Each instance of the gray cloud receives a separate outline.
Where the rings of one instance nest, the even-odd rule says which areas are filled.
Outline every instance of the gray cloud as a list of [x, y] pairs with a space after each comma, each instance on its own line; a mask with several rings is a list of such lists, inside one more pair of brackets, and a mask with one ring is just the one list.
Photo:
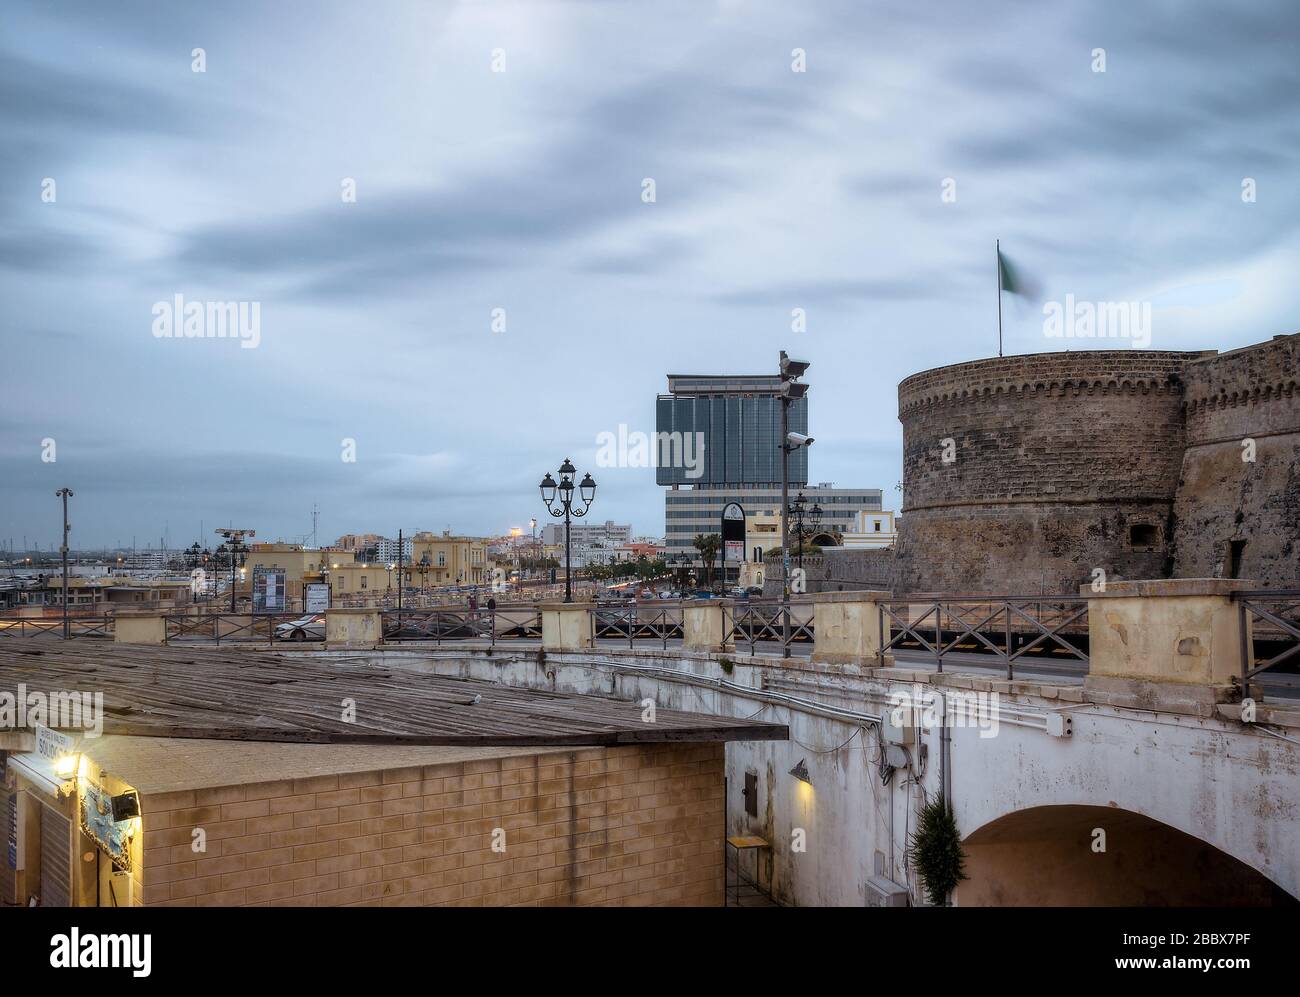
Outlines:
[[[211, 8], [132, 0], [111, 4], [19, 0], [8, 8], [0, 50], [0, 278], [8, 377], [0, 405], [0, 535], [57, 536], [52, 486], [78, 490], [77, 540], [106, 541], [240, 518], [273, 535], [301, 535], [312, 501], [321, 503], [326, 532], [426, 527], [495, 532], [537, 514], [536, 479], [622, 421], [648, 431], [666, 370], [767, 371], [783, 346], [813, 361], [814, 479], [889, 489], [898, 476], [895, 381], [920, 368], [982, 356], [996, 348], [993, 240], [1043, 283], [1048, 297], [1145, 295], [1190, 304], [1169, 319], [1162, 347], [1226, 349], [1295, 328], [1300, 120], [1294, 3], [1163, 5], [904, 3], [670, 3], [655, 9], [576, 3], [317, 5], [312, 12], [242, 1]], [[148, 328], [152, 303], [176, 295], [262, 303], [263, 346], [154, 340]], [[662, 532], [662, 496], [647, 474], [604, 472], [598, 514]], [[1047, 350], [1036, 311], [1008, 302], [1004, 325], [1009, 352]], [[340, 438], [357, 438], [366, 456], [352, 469], [337, 459]], [[47, 434], [59, 439], [60, 463], [40, 465], [37, 446]], [[789, 309], [808, 308], [809, 333], [792, 343]], [[207, 49], [209, 73], [189, 73], [190, 48]], [[58, 204], [40, 203], [42, 177], [58, 178]], [[358, 180], [358, 203], [340, 202], [343, 176]], [[942, 178], [957, 179], [958, 202], [940, 203]], [[505, 48], [509, 71], [490, 73], [489, 53]], [[1090, 72], [1092, 48], [1107, 49], [1107, 73]], [[793, 48], [807, 51], [808, 73], [789, 71]], [[1239, 184], [1255, 177], [1259, 201], [1243, 204]], [[509, 313], [507, 332], [489, 331], [493, 308]], [[644, 177], [657, 181], [656, 203], [640, 201]]]

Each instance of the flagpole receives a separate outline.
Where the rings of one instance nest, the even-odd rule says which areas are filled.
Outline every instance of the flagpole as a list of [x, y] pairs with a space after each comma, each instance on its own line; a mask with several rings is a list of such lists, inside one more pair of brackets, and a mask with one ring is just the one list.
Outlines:
[[1002, 270], [1000, 256], [1000, 240], [995, 240], [995, 259], [997, 268], [998, 290], [998, 341], [999, 345], [998, 354], [999, 358], [1003, 356], [1002, 313]]

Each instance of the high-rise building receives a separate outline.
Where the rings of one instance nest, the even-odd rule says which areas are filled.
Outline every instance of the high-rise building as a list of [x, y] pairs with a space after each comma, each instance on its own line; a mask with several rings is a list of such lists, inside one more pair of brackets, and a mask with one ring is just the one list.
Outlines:
[[[656, 396], [657, 483], [670, 487], [665, 496], [665, 540], [668, 557], [685, 554], [697, 563], [700, 557], [691, 543], [697, 534], [719, 533], [722, 510], [729, 503], [739, 503], [748, 518], [775, 517], [779, 548], [781, 506], [782, 452], [780, 377], [776, 375], [668, 375], [669, 393]], [[860, 513], [882, 511], [882, 493], [879, 489], [835, 488], [830, 482], [808, 487], [808, 447], [800, 447], [789, 453], [788, 476], [790, 501], [802, 490], [809, 508], [816, 504], [822, 509], [821, 529], [843, 534], [856, 531]], [[808, 435], [808, 401], [806, 396], [790, 402], [787, 431]], [[698, 443], [704, 447], [695, 465], [663, 459], [676, 453], [695, 457]], [[746, 558], [761, 562], [766, 549], [762, 544], [747, 545]], [[727, 580], [739, 578], [739, 564], [727, 565]]]
[[[703, 487], [738, 486], [751, 487], [781, 485], [781, 424], [780, 377], [773, 375], [669, 375], [667, 394], [657, 395], [656, 408], [657, 483], [661, 485]], [[792, 488], [807, 483], [807, 448], [800, 448], [789, 456], [789, 480]], [[808, 406], [806, 397], [791, 402], [788, 430], [807, 434]]]

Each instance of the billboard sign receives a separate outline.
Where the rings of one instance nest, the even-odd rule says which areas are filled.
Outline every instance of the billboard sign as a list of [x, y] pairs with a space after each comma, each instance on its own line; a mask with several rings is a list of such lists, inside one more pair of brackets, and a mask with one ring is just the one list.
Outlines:
[[285, 608], [285, 569], [260, 565], [255, 565], [253, 575], [253, 613], [268, 613], [283, 612]]
[[742, 506], [735, 502], [729, 502], [723, 508], [721, 520], [722, 555], [721, 574], [724, 585], [727, 579], [726, 566], [729, 561], [739, 565], [745, 560], [745, 514]]
[[330, 586], [326, 583], [309, 583], [306, 587], [304, 600], [304, 612], [309, 613], [318, 613], [328, 610], [330, 603]]

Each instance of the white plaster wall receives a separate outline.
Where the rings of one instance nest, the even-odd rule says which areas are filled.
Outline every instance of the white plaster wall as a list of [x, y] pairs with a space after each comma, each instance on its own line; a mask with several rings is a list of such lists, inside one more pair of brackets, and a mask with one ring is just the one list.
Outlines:
[[[479, 652], [453, 649], [377, 653], [370, 659], [385, 666], [435, 671], [514, 685], [655, 701], [657, 707], [778, 721], [790, 725], [791, 741], [732, 743], [727, 750], [729, 833], [757, 834], [773, 842], [775, 894], [784, 902], [807, 906], [861, 906], [866, 877], [875, 871], [875, 852], [884, 853], [885, 876], [890, 876], [890, 812], [894, 818], [892, 879], [911, 888], [916, 903], [921, 901], [919, 886], [906, 868], [904, 851], [924, 792], [939, 791], [940, 744], [938, 730], [920, 734], [929, 754], [919, 785], [906, 770], [897, 770], [889, 787], [882, 786], [876, 771], [876, 736], [869, 730], [835, 752], [858, 729], [855, 722], [807, 715], [784, 705], [765, 705], [735, 694], [649, 675], [620, 675], [594, 662], [651, 666], [760, 689], [765, 675], [782, 692], [788, 682], [818, 683], [797, 695], [867, 714], [883, 712], [882, 699], [904, 684], [843, 674], [834, 677], [728, 655], [733, 668], [725, 671], [718, 656], [677, 652], [550, 652], [539, 666], [535, 652]], [[1073, 737], [1055, 739], [1041, 730], [1003, 723], [996, 737], [982, 739], [974, 728], [953, 728], [951, 784], [958, 826], [963, 836], [1008, 813], [1048, 804], [1114, 806], [1148, 816], [1201, 839], [1257, 869], [1293, 895], [1300, 895], [1300, 746], [1218, 720], [1125, 711], [1086, 704], [1073, 710]], [[759, 774], [759, 817], [746, 816], [741, 792], [747, 768]], [[1058, 710], [1061, 701], [1021, 695], [1015, 701], [1031, 713]], [[809, 790], [788, 773], [803, 758], [812, 776]], [[791, 847], [795, 827], [806, 830], [807, 852], [795, 853]]]

